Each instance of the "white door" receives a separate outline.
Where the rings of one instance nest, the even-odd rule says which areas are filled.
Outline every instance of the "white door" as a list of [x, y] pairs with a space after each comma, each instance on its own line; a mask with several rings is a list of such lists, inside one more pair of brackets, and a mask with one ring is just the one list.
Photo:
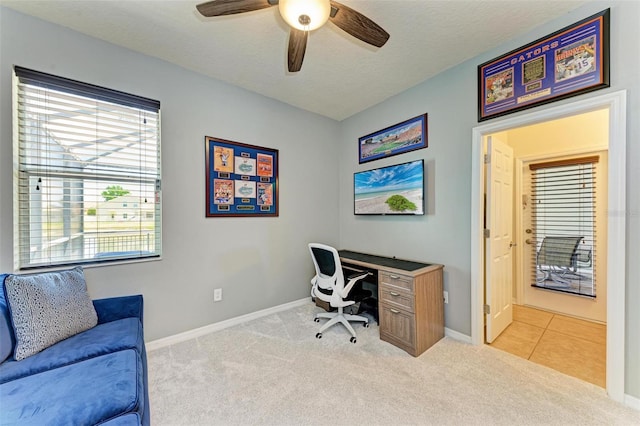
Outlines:
[[511, 324], [513, 315], [512, 304], [513, 291], [512, 256], [513, 241], [512, 237], [513, 207], [513, 149], [493, 136], [488, 136], [487, 152], [489, 162], [487, 167], [486, 208], [485, 214], [489, 236], [486, 240], [485, 297], [485, 304], [489, 305], [489, 312], [486, 316], [486, 340], [489, 344], [496, 338]]

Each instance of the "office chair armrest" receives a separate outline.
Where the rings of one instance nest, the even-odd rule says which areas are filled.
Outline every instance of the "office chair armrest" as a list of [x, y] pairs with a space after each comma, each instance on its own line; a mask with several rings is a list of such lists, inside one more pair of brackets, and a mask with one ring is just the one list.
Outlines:
[[360, 272], [362, 273], [357, 273], [349, 276], [348, 278], [349, 282], [348, 283], [343, 290], [341, 296], [343, 299], [347, 297], [353, 286], [359, 281], [370, 275], [370, 272]]
[[358, 280], [362, 279], [367, 276], [371, 274], [370, 272], [366, 271], [361, 271], [350, 275], [346, 278], [349, 280], [354, 280], [352, 279]]

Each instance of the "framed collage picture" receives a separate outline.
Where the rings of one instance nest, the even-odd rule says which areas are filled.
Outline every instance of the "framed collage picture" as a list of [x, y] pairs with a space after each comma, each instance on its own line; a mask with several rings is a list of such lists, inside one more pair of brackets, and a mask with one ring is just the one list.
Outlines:
[[609, 8], [601, 12], [515, 50], [478, 66], [478, 122], [558, 100], [609, 87]]
[[206, 217], [239, 217], [262, 216], [278, 216], [278, 150], [215, 138], [206, 136], [205, 140], [206, 192]]

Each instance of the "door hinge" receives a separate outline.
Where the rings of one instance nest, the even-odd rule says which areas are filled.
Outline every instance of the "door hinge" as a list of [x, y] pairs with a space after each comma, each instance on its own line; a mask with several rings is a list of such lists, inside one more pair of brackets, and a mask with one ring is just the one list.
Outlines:
[[485, 164], [489, 164], [490, 162], [490, 155], [488, 154], [484, 154], [484, 162]]
[[482, 306], [484, 307], [483, 308], [484, 314], [490, 314], [490, 305], [486, 304]]
[[483, 234], [485, 238], [489, 238], [490, 236], [490, 230], [488, 229], [484, 229]]

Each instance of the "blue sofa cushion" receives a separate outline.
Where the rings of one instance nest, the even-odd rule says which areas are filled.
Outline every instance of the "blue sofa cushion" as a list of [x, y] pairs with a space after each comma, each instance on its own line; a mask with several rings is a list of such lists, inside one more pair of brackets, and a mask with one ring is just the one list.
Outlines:
[[9, 310], [4, 293], [4, 280], [9, 274], [0, 274], [0, 364], [12, 354], [15, 343]]
[[88, 294], [82, 268], [78, 267], [65, 271], [27, 275], [10, 275], [5, 279], [4, 288], [10, 311], [16, 342], [14, 350], [14, 360], [22, 360], [64, 339], [95, 326], [97, 322], [97, 314]]
[[0, 399], [2, 406], [0, 413], [0, 424], [41, 425], [92, 425], [114, 419], [125, 413], [133, 412], [141, 415], [144, 409], [143, 368], [139, 352], [129, 349], [93, 358], [71, 365], [51, 370], [19, 379], [0, 385]]
[[36, 354], [21, 361], [8, 360], [0, 365], [0, 383], [4, 383], [9, 381], [55, 368], [75, 363], [82, 360], [129, 348], [135, 349], [138, 353], [142, 353], [144, 342], [142, 325], [137, 318], [126, 318], [120, 320], [101, 324], [93, 328], [64, 340]]

